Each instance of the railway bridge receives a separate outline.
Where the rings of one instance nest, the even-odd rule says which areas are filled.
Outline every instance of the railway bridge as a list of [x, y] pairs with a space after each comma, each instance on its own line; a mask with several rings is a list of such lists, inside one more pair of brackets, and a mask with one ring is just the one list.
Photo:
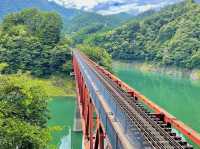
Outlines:
[[[78, 107], [80, 112], [83, 136], [83, 145], [85, 149], [125, 149], [149, 149], [153, 148], [158, 149], [191, 149], [194, 147], [188, 143], [188, 140], [200, 147], [200, 135], [170, 114], [158, 106], [134, 89], [130, 87], [115, 76], [91, 60], [78, 50], [73, 52], [73, 67], [76, 83], [77, 99]], [[176, 132], [183, 134], [187, 140], [179, 136]]]

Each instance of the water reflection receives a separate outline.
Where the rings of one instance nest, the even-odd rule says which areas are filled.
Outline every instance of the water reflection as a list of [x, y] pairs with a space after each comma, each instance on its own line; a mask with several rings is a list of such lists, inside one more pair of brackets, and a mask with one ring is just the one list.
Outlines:
[[80, 149], [82, 144], [82, 134], [71, 131], [71, 129], [73, 126], [74, 120], [75, 106], [75, 102], [76, 98], [74, 97], [69, 97], [63, 96], [65, 97], [53, 97], [53, 100], [50, 100], [48, 105], [51, 116], [51, 118], [48, 122], [48, 126], [51, 127], [58, 127], [56, 126], [63, 128], [62, 131], [54, 131], [52, 134], [53, 139], [52, 137], [51, 145], [56, 147], [56, 149]]
[[65, 136], [61, 139], [61, 143], [59, 147], [59, 149], [71, 149], [71, 128], [69, 128], [69, 132], [67, 136]]

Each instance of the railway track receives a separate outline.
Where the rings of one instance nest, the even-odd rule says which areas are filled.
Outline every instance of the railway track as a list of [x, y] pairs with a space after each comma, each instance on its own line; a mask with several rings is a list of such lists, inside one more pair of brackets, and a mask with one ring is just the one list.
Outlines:
[[85, 62], [90, 68], [93, 72], [104, 85], [120, 108], [126, 115], [129, 121], [130, 127], [129, 129], [137, 129], [134, 131], [138, 131], [144, 137], [144, 141], [143, 144], [145, 144], [146, 148], [165, 149], [191, 149], [194, 148], [190, 145], [175, 133], [172, 130], [171, 126], [165, 123], [162, 118], [157, 116], [157, 115], [152, 113], [149, 111], [140, 103], [123, 90], [114, 82], [108, 77], [96, 68], [96, 65], [89, 60], [88, 58], [83, 55], [80, 57], [83, 57]]

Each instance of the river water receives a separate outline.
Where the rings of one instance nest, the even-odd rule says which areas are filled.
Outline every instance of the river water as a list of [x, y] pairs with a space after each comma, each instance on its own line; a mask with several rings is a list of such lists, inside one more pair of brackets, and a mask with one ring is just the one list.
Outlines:
[[114, 62], [113, 67], [115, 74], [122, 80], [143, 94], [151, 100], [182, 121], [200, 133], [200, 83], [197, 81], [192, 81], [186, 78], [176, 77], [157, 73], [149, 72], [143, 72], [136, 67], [132, 64], [116, 62]]
[[52, 97], [54, 98], [50, 101], [48, 106], [50, 111], [51, 118], [48, 123], [49, 127], [59, 126], [61, 129], [62, 127], [61, 131], [54, 131], [52, 134], [52, 140], [51, 144], [55, 146], [56, 148], [57, 149], [81, 149], [82, 143], [82, 134], [80, 133], [73, 132], [73, 126], [75, 110], [75, 97], [69, 97], [63, 96], [65, 97]]
[[[177, 77], [173, 77], [168, 75], [156, 73], [148, 72], [142, 72], [136, 67], [132, 64], [114, 62], [113, 69], [116, 75], [122, 80], [143, 94], [151, 100], [182, 121], [200, 133], [200, 83], [196, 81], [192, 81], [186, 78]], [[53, 132], [53, 139], [51, 144], [55, 145], [57, 149], [81, 149], [81, 145], [82, 135], [79, 133], [73, 133], [73, 121], [75, 109], [75, 97], [54, 97], [49, 103], [49, 108], [52, 118], [49, 122], [49, 126], [60, 126], [63, 128], [62, 131], [57, 132]]]

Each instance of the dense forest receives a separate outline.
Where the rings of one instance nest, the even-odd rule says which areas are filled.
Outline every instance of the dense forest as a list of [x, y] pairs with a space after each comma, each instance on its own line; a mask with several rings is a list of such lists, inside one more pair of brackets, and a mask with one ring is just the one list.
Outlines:
[[67, 73], [69, 71], [66, 66], [71, 62], [71, 56], [70, 49], [68, 45], [70, 41], [62, 36], [61, 38], [62, 22], [60, 16], [55, 13], [48, 12], [42, 12], [36, 9], [26, 9], [21, 12], [17, 13], [10, 14], [5, 17], [2, 23], [0, 33], [0, 63], [5, 63], [9, 65], [1, 73], [15, 73], [19, 71], [25, 72], [30, 71], [31, 74], [37, 76], [43, 76], [45, 77], [57, 72], [63, 72]]
[[131, 21], [127, 23], [122, 26], [110, 31], [97, 33], [90, 36], [82, 42], [96, 46], [99, 46], [106, 49], [110, 53], [114, 59], [137, 60], [148, 61], [155, 62], [164, 65], [173, 65], [190, 69], [195, 68], [200, 68], [200, 9], [200, 5], [196, 3], [192, 0], [186, 0], [184, 2], [167, 7], [156, 13], [152, 13], [150, 16], [146, 16], [142, 19], [136, 19]]
[[61, 36], [62, 24], [62, 20], [58, 14], [50, 12], [42, 12], [36, 9], [27, 9], [17, 13], [13, 13], [6, 16], [0, 26], [0, 141], [0, 147], [4, 149], [40, 149], [49, 148], [50, 134], [50, 130], [47, 126], [47, 121], [49, 118], [48, 108], [47, 104], [49, 99], [46, 92], [46, 86], [41, 81], [33, 80], [30, 75], [37, 77], [48, 77], [53, 74], [63, 74], [67, 75], [71, 70], [71, 54], [69, 46], [70, 42], [67, 38]]
[[99, 28], [100, 31], [103, 28], [101, 27], [108, 28], [114, 28], [120, 25], [121, 25], [128, 20], [132, 18], [134, 18], [134, 16], [127, 14], [122, 13], [113, 15], [109, 15], [105, 16], [95, 13], [86, 13], [85, 11], [85, 13], [78, 15], [72, 18], [72, 19], [66, 28], [66, 32], [71, 34], [74, 33], [80, 32], [84, 29], [94, 27]]
[[[121, 14], [109, 16], [103, 16], [93, 13], [76, 13], [73, 11], [69, 17], [72, 23], [68, 25], [68, 32], [72, 32], [73, 46], [79, 47], [88, 45], [105, 50], [115, 59], [138, 60], [155, 62], [164, 65], [175, 65], [181, 67], [192, 69], [193, 68], [200, 68], [199, 39], [199, 34], [200, 6], [192, 0], [187, 0], [183, 2], [172, 6], [166, 7], [158, 12], [150, 11], [132, 19], [127, 15]], [[25, 11], [9, 15], [3, 21], [0, 29], [1, 43], [0, 51], [1, 63], [5, 63], [9, 66], [1, 72], [6, 73], [14, 73], [20, 70], [21, 72], [30, 71], [32, 75], [39, 76], [47, 76], [57, 72], [70, 72], [64, 67], [70, 68], [69, 62], [65, 61], [64, 58], [70, 59], [69, 51], [69, 46], [71, 45], [71, 40], [60, 35], [62, 28], [62, 21], [59, 16], [53, 15], [52, 18], [46, 13], [42, 13], [35, 9], [31, 9], [32, 16], [28, 18], [24, 15]], [[131, 20], [115, 29], [112, 28], [126, 20]], [[45, 22], [45, 17], [47, 18], [56, 19], [56, 21], [49, 22]], [[54, 33], [59, 32], [56, 36], [48, 34], [48, 30], [50, 32], [50, 28]], [[16, 52], [17, 58], [12, 60], [12, 57], [8, 57]], [[37, 53], [43, 51], [45, 54], [38, 56]], [[33, 64], [30, 59], [39, 59]], [[33, 49], [34, 52], [30, 54], [30, 49]], [[20, 56], [20, 53], [24, 53], [24, 57]], [[37, 14], [38, 12], [40, 17], [36, 19]], [[23, 43], [21, 42], [29, 43], [25, 45], [19, 43]], [[58, 26], [58, 28], [52, 28], [52, 26]], [[19, 38], [21, 41], [16, 42]], [[33, 17], [34, 21], [30, 21]], [[44, 20], [37, 24], [40, 20]], [[61, 51], [65, 48], [67, 50]], [[25, 17], [19, 17], [21, 15]], [[16, 16], [17, 20], [14, 19]], [[44, 24], [49, 24], [44, 26]]]
[[14, 75], [10, 76], [0, 76], [0, 141], [0, 148], [5, 149], [42, 149], [46, 148], [50, 139], [50, 132], [47, 126], [48, 115], [47, 104], [48, 99], [43, 86], [39, 82], [31, 80], [28, 77], [19, 75]]

